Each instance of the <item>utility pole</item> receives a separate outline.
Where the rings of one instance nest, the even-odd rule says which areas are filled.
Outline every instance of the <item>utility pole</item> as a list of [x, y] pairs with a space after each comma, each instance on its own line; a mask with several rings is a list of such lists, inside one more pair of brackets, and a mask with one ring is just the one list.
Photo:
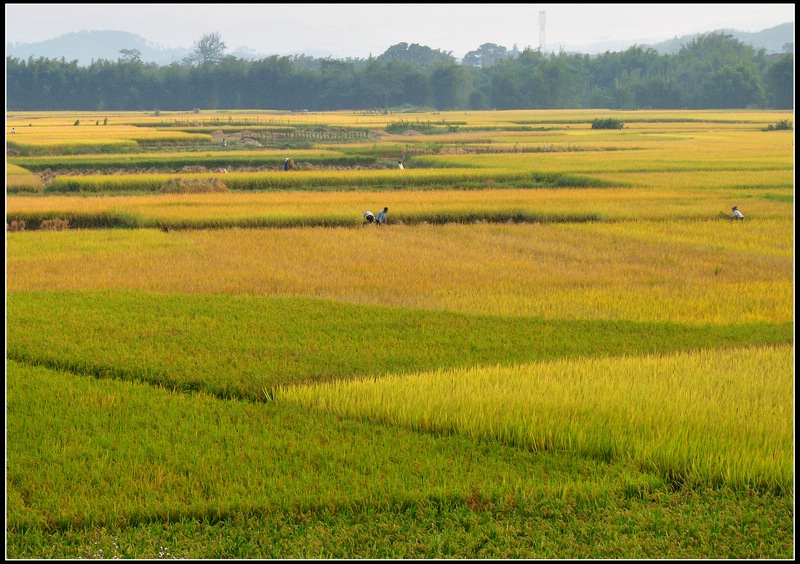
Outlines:
[[542, 54], [545, 49], [545, 11], [539, 11], [539, 25], [540, 31], [539, 46], [539, 50]]

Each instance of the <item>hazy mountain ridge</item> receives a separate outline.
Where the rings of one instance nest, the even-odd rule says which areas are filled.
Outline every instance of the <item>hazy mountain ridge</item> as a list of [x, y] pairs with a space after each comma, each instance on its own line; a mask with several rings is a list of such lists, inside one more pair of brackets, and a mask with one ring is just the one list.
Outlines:
[[[781, 54], [787, 52], [794, 53], [794, 22], [788, 22], [757, 32], [746, 32], [729, 29], [721, 29], [716, 31], [733, 37], [741, 42], [759, 49], [764, 48], [767, 54]], [[698, 34], [673, 38], [659, 43], [648, 45], [663, 54], [672, 54], [678, 52], [683, 45], [692, 41]]]
[[[94, 60], [104, 59], [115, 62], [121, 57], [120, 49], [138, 50], [144, 63], [155, 63], [161, 66], [181, 61], [194, 50], [194, 45], [184, 48], [168, 48], [152, 42], [138, 35], [127, 32], [108, 30], [84, 31], [65, 34], [55, 38], [35, 43], [6, 43], [6, 55], [20, 59], [39, 58], [77, 60], [79, 66], [88, 66]], [[789, 22], [757, 32], [744, 32], [733, 30], [714, 30], [731, 36], [744, 43], [772, 54], [788, 52], [793, 52], [794, 38], [794, 22]], [[564, 46], [565, 51], [593, 54], [622, 51], [633, 45], [652, 48], [664, 54], [676, 53], [683, 45], [704, 34], [693, 34], [675, 38], [657, 43], [646, 43], [634, 40], [599, 42], [577, 48]], [[277, 53], [260, 53], [247, 47], [240, 47], [226, 53], [239, 58], [250, 60], [268, 57]], [[318, 57], [313, 49], [303, 53], [294, 54]], [[332, 55], [332, 59], [345, 59]], [[481, 45], [475, 45], [476, 51]]]
[[131, 50], [136, 49], [141, 53], [141, 60], [147, 63], [154, 62], [160, 65], [166, 65], [180, 61], [190, 53], [190, 49], [168, 48], [149, 41], [138, 35], [127, 32], [107, 30], [84, 31], [67, 33], [55, 38], [35, 43], [6, 43], [6, 55], [22, 59], [34, 58], [63, 59], [68, 61], [77, 60], [80, 66], [87, 66], [94, 60], [102, 59], [116, 62], [121, 57], [120, 50], [125, 49]]

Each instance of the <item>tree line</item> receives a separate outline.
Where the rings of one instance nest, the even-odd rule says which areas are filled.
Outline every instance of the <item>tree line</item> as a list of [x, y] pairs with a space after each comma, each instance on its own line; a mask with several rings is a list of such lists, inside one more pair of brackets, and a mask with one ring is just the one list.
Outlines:
[[194, 53], [182, 61], [163, 66], [142, 62], [138, 50], [121, 50], [118, 61], [96, 60], [86, 67], [61, 59], [7, 57], [6, 68], [7, 111], [177, 111], [199, 108], [209, 109], [332, 110], [384, 110], [413, 107], [443, 110], [608, 108], [613, 109], [735, 109], [753, 108], [792, 109], [794, 105], [794, 53], [767, 56], [764, 49], [757, 49], [721, 32], [699, 36], [674, 54], [661, 54], [654, 49], [637, 46], [593, 56], [566, 52], [546, 53], [529, 47], [521, 51], [487, 43], [458, 61], [449, 53], [416, 44], [397, 43], [380, 56], [363, 59], [316, 59], [303, 55], [273, 56], [251, 61], [224, 54], [225, 46], [218, 34], [207, 34], [195, 43]]

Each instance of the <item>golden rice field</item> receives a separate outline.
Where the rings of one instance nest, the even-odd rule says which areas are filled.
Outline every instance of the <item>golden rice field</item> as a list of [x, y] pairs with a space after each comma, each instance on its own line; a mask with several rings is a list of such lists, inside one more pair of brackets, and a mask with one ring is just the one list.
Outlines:
[[[8, 213], [93, 214], [116, 213], [128, 214], [141, 219], [191, 223], [219, 219], [233, 222], [253, 217], [295, 216], [308, 219], [332, 217], [349, 218], [358, 225], [362, 222], [361, 212], [370, 208], [389, 206], [397, 223], [410, 222], [415, 216], [438, 213], [444, 215], [472, 211], [485, 214], [510, 214], [523, 211], [551, 214], [593, 214], [604, 221], [663, 221], [687, 219], [701, 221], [717, 220], [730, 211], [731, 188], [702, 190], [697, 186], [686, 186], [684, 190], [644, 188], [510, 190], [506, 189], [447, 191], [426, 190], [358, 191], [306, 191], [210, 194], [176, 194], [109, 196], [90, 198], [57, 195], [42, 197], [15, 196], [7, 201]], [[787, 190], [775, 187], [773, 193], [760, 194], [758, 207], [748, 211], [748, 218], [762, 220], [777, 219], [793, 220], [787, 213]], [[659, 175], [640, 175], [654, 182], [668, 182]], [[774, 174], [758, 174], [758, 182], [768, 181]], [[731, 175], [730, 177], [746, 183], [748, 174]], [[693, 184], [711, 179], [712, 175], [702, 175], [699, 182], [693, 173]], [[738, 194], [737, 202], [746, 201], [749, 196]], [[746, 209], [746, 204], [740, 203], [740, 209]], [[334, 176], [344, 176], [338, 170]]]
[[[792, 482], [793, 430], [790, 420], [792, 385], [788, 379], [777, 376], [792, 371], [792, 348], [761, 349], [737, 358], [714, 351], [663, 356], [551, 362], [532, 365], [500, 366], [467, 370], [440, 370], [419, 374], [323, 384], [312, 387], [289, 387], [280, 391], [279, 399], [319, 408], [340, 416], [410, 427], [421, 432], [465, 434], [470, 437], [539, 450], [564, 450], [616, 458], [630, 458], [665, 475], [686, 476], [688, 468], [704, 467], [688, 480], [705, 484], [722, 483], [722, 476], [747, 483], [755, 479], [785, 483]], [[743, 433], [757, 445], [753, 450], [740, 451]], [[759, 382], [757, 386], [742, 378], [743, 373]], [[653, 398], [670, 398], [664, 402], [653, 402]], [[736, 458], [723, 454], [737, 452]]]
[[316, 112], [310, 111], [302, 114], [264, 110], [205, 110], [200, 114], [189, 111], [161, 111], [158, 116], [147, 112], [9, 112], [8, 126], [42, 125], [72, 125], [77, 118], [83, 123], [90, 123], [107, 118], [109, 125], [146, 122], [160, 123], [173, 121], [214, 120], [224, 124], [230, 118], [251, 123], [271, 124], [279, 122], [291, 123], [319, 122], [332, 126], [361, 124], [369, 124], [380, 127], [390, 122], [399, 121], [464, 122], [469, 125], [500, 125], [508, 123], [543, 124], [559, 124], [591, 121], [596, 118], [611, 116], [624, 122], [626, 127], [638, 122], [666, 122], [677, 123], [673, 127], [691, 126], [695, 123], [714, 122], [737, 124], [762, 123], [773, 123], [791, 116], [791, 112], [776, 110], [695, 110], [688, 112], [669, 110], [627, 110], [565, 109], [557, 111], [547, 110], [519, 110], [452, 112], [397, 111], [388, 113], [366, 111]]
[[[290, 295], [485, 315], [534, 316], [556, 319], [619, 319], [722, 324], [793, 320], [793, 239], [788, 219], [765, 219], [743, 225], [717, 221], [694, 222], [634, 221], [589, 224], [394, 226], [389, 230], [359, 228], [233, 229], [221, 230], [84, 232], [14, 233], [9, 235], [7, 289], [11, 291], [120, 289], [165, 292], [273, 296]], [[389, 199], [390, 211], [397, 204]]]
[[[275, 112], [11, 113], [6, 120], [18, 143], [38, 147], [36, 159], [70, 159], [69, 147], [103, 142], [103, 154], [82, 154], [77, 193], [48, 193], [49, 178], [28, 173], [21, 157], [7, 156], [6, 239], [7, 363], [7, 557], [18, 558], [703, 558], [794, 558], [794, 134], [766, 129], [792, 113], [768, 111], [564, 111], [285, 114]], [[224, 148], [191, 128], [316, 127], [373, 130], [368, 140]], [[126, 157], [145, 155], [166, 163], [190, 153], [209, 163], [235, 156], [256, 164], [295, 159], [297, 171], [228, 165], [227, 171], [126, 171]], [[230, 192], [162, 195], [152, 188], [168, 179], [222, 177]], [[124, 218], [127, 228], [10, 228], [9, 218], [82, 220]], [[454, 126], [436, 134], [374, 134], [400, 120]], [[625, 123], [623, 130], [591, 130], [591, 121], [611, 115]], [[389, 207], [387, 225], [364, 224], [361, 213]], [[89, 165], [116, 161], [122, 172], [98, 173]], [[343, 156], [371, 166], [325, 166]], [[728, 220], [733, 204], [743, 210], [745, 221]], [[9, 184], [31, 186], [10, 194]]]

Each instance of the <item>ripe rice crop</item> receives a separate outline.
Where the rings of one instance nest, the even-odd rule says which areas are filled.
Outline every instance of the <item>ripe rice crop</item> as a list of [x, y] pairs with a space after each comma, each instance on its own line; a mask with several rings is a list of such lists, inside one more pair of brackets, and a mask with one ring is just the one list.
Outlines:
[[[8, 233], [7, 290], [118, 289], [214, 294], [320, 296], [338, 300], [494, 315], [576, 319], [618, 319], [708, 323], [787, 321], [793, 320], [793, 239], [789, 220], [765, 219], [742, 224], [716, 220], [685, 222], [644, 221], [576, 224], [462, 224], [406, 226], [394, 225], [391, 229], [345, 228], [230, 229], [219, 231], [142, 231], [43, 233]], [[298, 208], [328, 214], [327, 206], [341, 210], [339, 196], [327, 201], [318, 195], [307, 205], [286, 206], [263, 213], [292, 215]], [[246, 213], [248, 198], [240, 211], [225, 207], [224, 196], [218, 196], [219, 213]], [[200, 209], [203, 214], [213, 210], [209, 194]], [[171, 196], [176, 213], [181, 213], [181, 197]], [[360, 210], [369, 206], [364, 200], [350, 209]], [[397, 203], [384, 197], [391, 213]], [[211, 268], [198, 268], [198, 264], [215, 265]]]
[[452, 370], [279, 389], [276, 400], [318, 408], [337, 416], [440, 434], [456, 433], [536, 451], [568, 451], [603, 460], [629, 459], [679, 485], [765, 489], [783, 492], [793, 491], [793, 347], [703, 351], [676, 355], [551, 362], [540, 364]]
[[[711, 221], [719, 227], [720, 214], [729, 210], [732, 194], [751, 220], [792, 219], [792, 193], [771, 184], [767, 187], [753, 186], [761, 178], [771, 178], [770, 172], [761, 176], [752, 173], [738, 175], [739, 185], [732, 189], [708, 190], [696, 185], [682, 189], [668, 189], [663, 178], [653, 174], [651, 182], [663, 184], [657, 188], [555, 189], [426, 190], [300, 191], [283, 192], [145, 196], [140, 195], [93, 198], [54, 195], [47, 198], [16, 196], [7, 200], [7, 216], [12, 219], [28, 220], [35, 217], [82, 217], [87, 219], [73, 224], [92, 227], [92, 218], [120, 217], [128, 227], [256, 227], [304, 225], [357, 226], [363, 221], [362, 212], [378, 205], [391, 207], [390, 221], [397, 223], [495, 222], [632, 221], [640, 220]], [[230, 188], [229, 175], [190, 175], [163, 175], [158, 178], [165, 183], [174, 178], [219, 178]], [[126, 176], [121, 182], [135, 186], [136, 176]], [[693, 175], [687, 182], [702, 184], [703, 179]]]
[[[245, 151], [230, 150], [222, 154], [211, 151], [201, 151], [188, 153], [184, 151], [168, 151], [153, 153], [128, 155], [122, 160], [119, 154], [96, 154], [88, 155], [15, 157], [14, 161], [19, 166], [38, 171], [48, 168], [55, 170], [63, 169], [70, 170], [82, 169], [93, 170], [126, 170], [132, 168], [179, 168], [192, 165], [231, 166], [259, 166], [269, 163], [277, 167], [282, 164], [286, 154], [284, 150], [275, 150]], [[293, 150], [292, 155], [305, 161], [336, 162], [344, 158], [341, 151], [327, 150]]]
[[[253, 173], [249, 172], [226, 174], [225, 181], [231, 189], [241, 191], [298, 190], [317, 191], [334, 188], [349, 190], [356, 188], [422, 189], [428, 187], [444, 187], [462, 186], [483, 187], [505, 182], [537, 184], [542, 182], [529, 174], [503, 170], [446, 169], [442, 170], [420, 169], [412, 171], [389, 170], [365, 171], [355, 175], [350, 171], [297, 171], [287, 174], [280, 170]], [[67, 176], [57, 177], [47, 189], [48, 192], [120, 193], [129, 192], [154, 192], [169, 179], [178, 176], [205, 178], [219, 174], [219, 172], [208, 173], [134, 174]], [[552, 182], [569, 186], [581, 186], [592, 185], [591, 181], [572, 179], [559, 180], [555, 177]]]
[[[467, 163], [480, 168], [507, 168], [517, 170], [536, 170], [544, 172], [569, 170], [574, 173], [609, 172], [627, 173], [658, 172], [764, 171], [781, 170], [788, 174], [793, 170], [792, 146], [793, 140], [792, 132], [755, 132], [738, 129], [727, 133], [704, 132], [678, 139], [669, 139], [662, 135], [618, 134], [617, 140], [597, 138], [591, 131], [560, 134], [558, 138], [529, 141], [521, 149], [540, 149], [536, 152], [509, 152], [503, 153], [422, 155], [414, 159], [427, 166], [462, 166]], [[725, 185], [714, 181], [713, 185]]]
[[[40, 126], [72, 125], [76, 118], [87, 124], [108, 118], [108, 125], [121, 125], [140, 124], [170, 126], [180, 122], [226, 125], [231, 121], [244, 125], [294, 126], [301, 125], [384, 127], [396, 121], [446, 123], [465, 123], [471, 126], [535, 125], [572, 124], [581, 123], [590, 126], [593, 120], [611, 112], [598, 109], [566, 109], [562, 110], [497, 110], [464, 112], [432, 111], [414, 111], [389, 114], [371, 111], [344, 111], [295, 113], [265, 110], [205, 110], [200, 113], [181, 111], [162, 111], [157, 115], [145, 115], [139, 112], [9, 112], [7, 127]], [[687, 112], [671, 110], [613, 110], [614, 117], [629, 126], [637, 123], [676, 124], [675, 127], [685, 128], [730, 125], [767, 125], [793, 115], [789, 110], [736, 110], [698, 110]]]
[[209, 134], [194, 134], [182, 132], [145, 129], [125, 125], [111, 126], [96, 125], [54, 126], [41, 127], [38, 123], [36, 127], [19, 127], [15, 135], [9, 139], [9, 146], [23, 155], [51, 155], [100, 152], [121, 152], [130, 151], [142, 144], [154, 143], [163, 144], [192, 143], [206, 144], [212, 140]]
[[6, 164], [6, 193], [36, 193], [41, 192], [43, 187], [41, 179], [31, 173], [27, 170], [13, 164]]

